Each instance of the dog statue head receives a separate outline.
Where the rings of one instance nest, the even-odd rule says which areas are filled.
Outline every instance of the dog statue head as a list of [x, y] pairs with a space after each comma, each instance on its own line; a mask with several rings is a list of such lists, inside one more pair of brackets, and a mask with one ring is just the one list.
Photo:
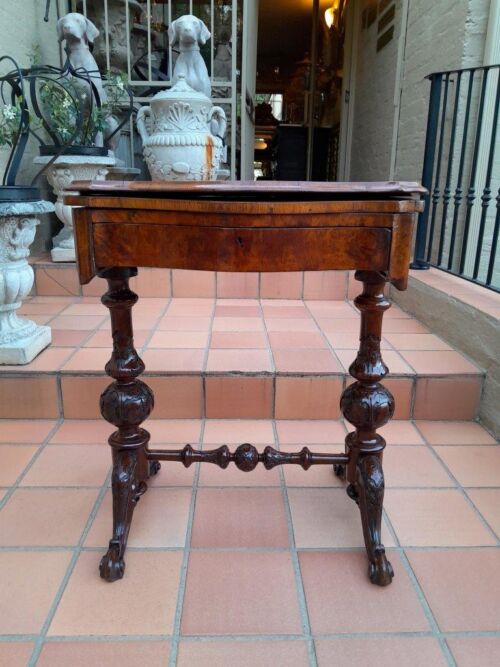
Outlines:
[[65, 40], [69, 43], [82, 42], [86, 44], [94, 42], [99, 35], [99, 31], [92, 22], [80, 13], [68, 13], [57, 21], [57, 31], [59, 42]]
[[192, 15], [185, 15], [171, 22], [168, 31], [169, 42], [172, 47], [178, 43], [183, 46], [189, 47], [195, 44], [204, 45], [211, 36], [211, 34], [204, 22], [200, 19]]

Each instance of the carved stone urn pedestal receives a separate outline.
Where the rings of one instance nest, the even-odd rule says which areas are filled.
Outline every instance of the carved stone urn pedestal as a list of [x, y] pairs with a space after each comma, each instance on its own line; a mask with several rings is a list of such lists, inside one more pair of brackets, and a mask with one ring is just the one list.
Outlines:
[[[53, 240], [53, 248], [50, 253], [53, 262], [75, 262], [75, 246], [73, 228], [72, 207], [63, 203], [63, 193], [74, 181], [83, 180], [106, 180], [109, 168], [116, 166], [118, 160], [114, 157], [106, 156], [63, 155], [57, 158], [55, 162], [49, 167], [46, 173], [47, 179], [57, 197], [55, 208], [56, 215], [65, 226]], [[34, 163], [43, 165], [48, 164], [53, 157], [47, 156], [35, 157]]]
[[30, 246], [34, 239], [39, 215], [55, 211], [54, 205], [46, 201], [35, 202], [0, 203], [0, 364], [27, 364], [46, 347], [51, 343], [51, 329], [47, 326], [41, 326], [26, 318], [18, 316], [16, 312], [20, 307], [24, 298], [29, 294], [34, 282], [34, 272], [27, 260]]

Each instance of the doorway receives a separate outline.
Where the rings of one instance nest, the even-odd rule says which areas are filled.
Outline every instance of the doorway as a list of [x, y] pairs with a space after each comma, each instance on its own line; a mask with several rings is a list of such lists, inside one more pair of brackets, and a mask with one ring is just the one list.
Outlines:
[[345, 31], [347, 3], [342, 0], [275, 0], [259, 0], [256, 70], [254, 166], [254, 178], [269, 180], [301, 180], [334, 181], [339, 179], [339, 162], [341, 127], [341, 116], [344, 112], [343, 80]]

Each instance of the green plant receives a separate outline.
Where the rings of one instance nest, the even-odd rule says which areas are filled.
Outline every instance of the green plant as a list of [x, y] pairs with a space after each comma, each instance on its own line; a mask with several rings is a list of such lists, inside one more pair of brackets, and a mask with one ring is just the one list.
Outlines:
[[6, 104], [0, 107], [0, 146], [7, 146], [12, 147], [19, 130], [22, 111], [21, 107], [16, 103], [12, 104]]
[[123, 107], [128, 105], [130, 99], [127, 87], [127, 79], [124, 73], [108, 73], [107, 77], [103, 79], [104, 99], [97, 104], [89, 84], [90, 79], [75, 77], [59, 77], [55, 79], [47, 79], [40, 85], [40, 97], [49, 131], [55, 138], [57, 144], [65, 144], [70, 142], [74, 145], [89, 146], [94, 146], [98, 133], [103, 132], [106, 128], [108, 118], [120, 112]]

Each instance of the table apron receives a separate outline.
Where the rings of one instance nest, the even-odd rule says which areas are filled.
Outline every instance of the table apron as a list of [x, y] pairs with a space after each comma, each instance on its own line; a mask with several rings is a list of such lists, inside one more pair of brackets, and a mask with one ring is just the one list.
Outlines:
[[240, 272], [322, 270], [357, 270], [387, 271], [389, 267], [392, 234], [390, 229], [382, 228], [325, 227], [321, 228], [241, 228], [163, 225], [106, 222], [93, 224], [92, 234], [94, 261], [97, 268], [134, 266]]

